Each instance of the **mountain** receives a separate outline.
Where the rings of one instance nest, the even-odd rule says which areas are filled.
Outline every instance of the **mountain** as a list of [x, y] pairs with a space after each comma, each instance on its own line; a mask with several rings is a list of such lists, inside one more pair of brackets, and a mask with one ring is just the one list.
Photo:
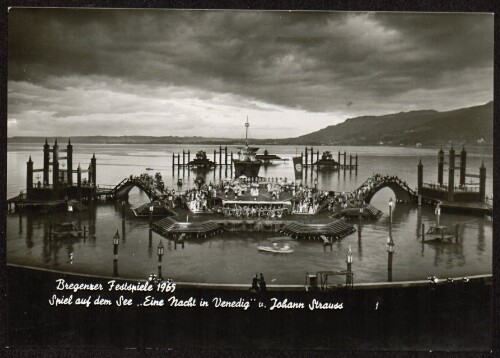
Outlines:
[[[252, 139], [252, 145], [286, 144], [295, 145], [373, 145], [382, 143], [386, 145], [403, 145], [412, 146], [418, 143], [425, 146], [444, 144], [451, 141], [460, 144], [477, 145], [493, 145], [493, 101], [483, 105], [443, 112], [432, 110], [411, 111], [379, 116], [365, 116], [350, 118], [339, 124], [330, 126], [315, 132], [294, 138], [276, 139]], [[241, 145], [242, 138], [210, 138], [195, 136], [189, 137], [161, 136], [75, 136], [71, 138], [72, 143], [142, 144], [186, 144], [225, 145]], [[10, 137], [8, 143], [23, 143], [44, 141], [46, 137]], [[59, 136], [58, 143], [67, 143], [68, 138]], [[48, 138], [50, 143], [54, 142], [54, 138]]]
[[419, 142], [423, 145], [435, 145], [452, 141], [457, 143], [472, 144], [493, 144], [493, 101], [483, 105], [443, 112], [429, 110], [411, 111], [379, 116], [365, 116], [350, 118], [339, 124], [327, 127], [318, 131], [294, 138], [279, 140], [280, 144], [312, 144], [373, 145], [382, 142], [386, 145], [415, 145]]

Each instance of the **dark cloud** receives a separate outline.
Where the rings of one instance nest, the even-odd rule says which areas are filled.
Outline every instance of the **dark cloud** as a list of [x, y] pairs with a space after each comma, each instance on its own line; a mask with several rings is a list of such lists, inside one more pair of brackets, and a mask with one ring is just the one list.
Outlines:
[[[406, 110], [405, 105], [439, 109], [464, 106], [463, 97], [468, 95], [472, 104], [492, 100], [493, 48], [493, 16], [486, 14], [434, 14], [299, 12], [129, 10], [11, 9], [9, 13], [9, 45], [8, 70], [9, 82], [25, 82], [55, 90], [64, 90], [68, 84], [56, 79], [71, 77], [119, 80], [126, 84], [153, 87], [172, 86], [200, 89], [200, 93], [229, 93], [267, 103], [314, 112], [327, 112], [342, 108], [356, 109], [377, 107], [372, 113], [394, 110]], [[439, 99], [416, 99], [413, 94], [420, 91], [433, 91], [444, 94], [458, 89], [468, 92], [456, 97], [456, 106], [449, 98], [439, 104]], [[37, 103], [18, 97], [9, 99], [9, 107], [22, 111], [22, 105]], [[69, 116], [71, 111], [59, 111], [55, 116]], [[403, 98], [414, 98], [404, 103]]]

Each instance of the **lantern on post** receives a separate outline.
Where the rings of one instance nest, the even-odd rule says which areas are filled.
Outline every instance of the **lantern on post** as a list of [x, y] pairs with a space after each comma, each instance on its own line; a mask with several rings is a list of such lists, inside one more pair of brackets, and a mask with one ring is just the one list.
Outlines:
[[352, 266], [353, 258], [351, 246], [350, 245], [346, 256], [347, 269], [346, 276], [346, 286], [352, 284]]
[[114, 236], [113, 237], [113, 243], [114, 251], [113, 249], [114, 257], [114, 261], [118, 260], [117, 259], [118, 252], [118, 248], [120, 236], [117, 230]]
[[158, 259], [158, 275], [161, 280], [162, 277], [162, 257], [164, 253], [164, 247], [162, 241], [160, 241], [160, 242], [157, 249]]
[[393, 204], [392, 196], [389, 200], [389, 204], [388, 202], [389, 208], [389, 212], [390, 220], [392, 223], [392, 209], [394, 202]]
[[394, 202], [393, 204], [392, 196], [389, 200], [389, 237], [392, 237], [392, 209]]
[[439, 203], [438, 203], [435, 210], [436, 218], [436, 226], [439, 226], [440, 224], [440, 217], [441, 209]]
[[361, 235], [362, 229], [361, 225], [363, 218], [364, 209], [365, 208], [361, 207], [359, 209], [359, 214], [358, 231], [358, 248], [361, 249]]
[[151, 205], [149, 207], [149, 227], [151, 230], [152, 226], [152, 220], [154, 209], [153, 203], [151, 203]]
[[392, 280], [392, 266], [393, 256], [395, 248], [395, 244], [392, 237], [389, 237], [387, 240], [388, 263], [388, 281], [391, 282]]
[[69, 222], [71, 227], [71, 219], [72, 219], [71, 215], [73, 211], [73, 205], [70, 203], [68, 203], [68, 208]]
[[351, 246], [350, 245], [346, 256], [347, 270], [347, 271], [351, 271], [352, 261], [353, 263], [353, 258]]

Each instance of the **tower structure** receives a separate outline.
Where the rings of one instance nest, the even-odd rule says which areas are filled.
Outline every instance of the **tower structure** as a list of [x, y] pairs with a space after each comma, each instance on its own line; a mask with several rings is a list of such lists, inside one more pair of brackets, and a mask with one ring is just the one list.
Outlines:
[[49, 176], [50, 156], [50, 147], [46, 137], [45, 143], [43, 147], [43, 184], [44, 186], [49, 185]]
[[[97, 167], [95, 154], [92, 156], [88, 170], [82, 170], [79, 163], [77, 170], [73, 171], [73, 147], [69, 138], [66, 149], [60, 149], [56, 139], [51, 149], [46, 138], [43, 148], [43, 168], [39, 169], [34, 169], [34, 164], [30, 155], [27, 163], [26, 188], [28, 199], [48, 200], [61, 199], [64, 197], [81, 200], [85, 200], [92, 199], [96, 193], [96, 179]], [[43, 184], [39, 181], [35, 187], [33, 181], [35, 172], [43, 172]], [[88, 172], [90, 187], [86, 186], [82, 187], [82, 173]], [[73, 178], [73, 172], [77, 173], [76, 183]], [[60, 156], [61, 152], [68, 154], [65, 156]], [[61, 163], [64, 159], [66, 161]]]
[[443, 184], [443, 180], [444, 162], [444, 152], [441, 145], [441, 147], [438, 153], [438, 176], [437, 180], [439, 185], [442, 186]]
[[479, 177], [479, 193], [480, 199], [483, 203], [485, 200], [485, 196], [486, 176], [486, 169], [484, 165], [484, 161], [483, 160], [481, 166], [479, 169], [480, 172]]
[[52, 171], [53, 176], [52, 180], [53, 188], [53, 196], [58, 197], [59, 191], [59, 157], [57, 140], [56, 138], [52, 151]]
[[71, 144], [70, 139], [68, 140], [67, 151], [67, 184], [68, 186], [72, 186], [73, 182], [73, 147]]
[[423, 177], [423, 166], [421, 160], [421, 158], [418, 165], [418, 172], [417, 191], [418, 191], [417, 193], [418, 195], [422, 195]]
[[26, 188], [28, 197], [31, 195], [33, 188], [33, 163], [31, 157], [30, 155], [29, 160], [27, 163], [27, 175], [26, 180], [27, 180], [26, 184]]
[[464, 146], [463, 147], [461, 152], [460, 161], [460, 175], [459, 183], [462, 187], [463, 186], [465, 185], [466, 171], [466, 163], [467, 153]]
[[455, 152], [452, 146], [449, 152], [449, 168], [448, 173], [449, 171], [448, 182], [448, 201], [453, 202], [454, 200], [454, 178], [455, 172], [454, 174], [455, 166]]

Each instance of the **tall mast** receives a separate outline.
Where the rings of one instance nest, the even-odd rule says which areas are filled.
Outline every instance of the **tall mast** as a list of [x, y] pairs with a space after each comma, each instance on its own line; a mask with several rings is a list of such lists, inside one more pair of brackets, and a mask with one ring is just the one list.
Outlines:
[[245, 142], [248, 147], [248, 126], [249, 128], [248, 115], [247, 117], [247, 122], [245, 123], [246, 131], [246, 140]]

